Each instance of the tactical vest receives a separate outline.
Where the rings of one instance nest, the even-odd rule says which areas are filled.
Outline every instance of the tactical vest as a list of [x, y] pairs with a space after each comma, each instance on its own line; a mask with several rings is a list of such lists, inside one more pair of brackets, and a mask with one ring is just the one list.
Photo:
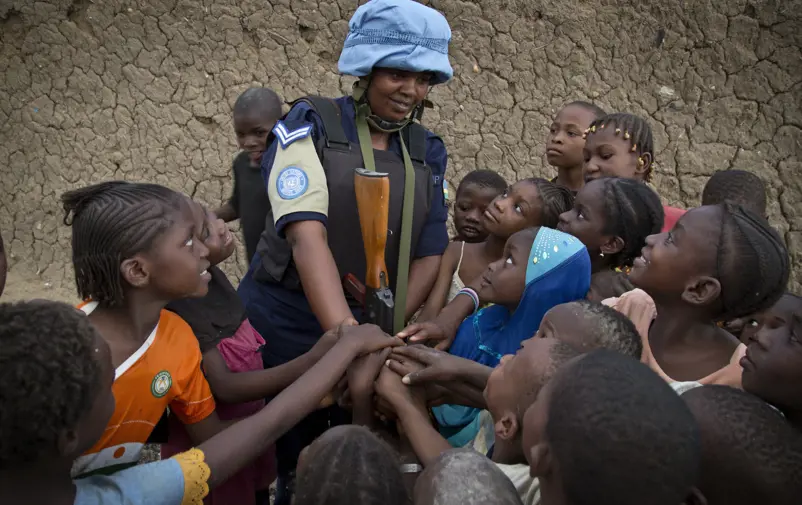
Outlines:
[[[310, 96], [292, 102], [291, 107], [304, 101], [321, 117], [325, 132], [320, 138], [316, 148], [327, 178], [329, 208], [326, 226], [329, 246], [342, 280], [349, 272], [365, 283], [366, 262], [354, 187], [354, 170], [365, 166], [359, 144], [349, 141], [342, 126], [341, 111], [337, 103], [329, 98]], [[402, 209], [405, 179], [403, 158], [392, 151], [374, 150], [376, 172], [389, 173], [390, 191], [388, 230], [385, 257], [391, 288], [394, 292], [397, 278]], [[433, 184], [431, 169], [425, 163], [427, 130], [418, 123], [411, 123], [401, 131], [415, 170], [415, 183], [411, 251], [413, 256], [430, 209]], [[253, 274], [257, 281], [279, 283], [288, 289], [302, 290], [301, 282], [293, 261], [291, 248], [287, 241], [277, 235], [271, 208], [256, 252], [261, 256], [261, 267]], [[356, 306], [356, 302], [346, 293], [349, 305]], [[275, 139], [271, 132], [267, 145]]]

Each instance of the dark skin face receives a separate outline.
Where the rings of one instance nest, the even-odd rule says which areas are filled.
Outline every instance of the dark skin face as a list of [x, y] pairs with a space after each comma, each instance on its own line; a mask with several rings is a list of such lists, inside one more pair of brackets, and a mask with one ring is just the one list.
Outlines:
[[648, 293], [654, 298], [658, 297], [677, 301], [701, 298], [706, 304], [717, 303], [721, 288], [717, 278], [718, 274], [716, 264], [718, 238], [720, 234], [721, 213], [720, 208], [709, 206], [691, 210], [682, 216], [671, 231], [647, 237], [641, 256], [635, 260], [630, 275], [631, 282]]
[[509, 189], [494, 199], [487, 207], [483, 215], [482, 224], [489, 234], [502, 238], [507, 238], [519, 231], [529, 227], [540, 225], [542, 210], [542, 202], [538, 188], [533, 184], [523, 181], [511, 185]]
[[513, 355], [507, 355], [503, 356], [498, 366], [494, 368], [488, 379], [484, 392], [488, 409], [497, 424], [497, 432], [501, 431], [510, 438], [518, 434], [519, 417], [523, 412], [518, 413], [519, 401], [527, 392], [542, 387], [551, 362], [550, 348], [553, 342], [542, 338], [533, 337], [522, 342], [519, 350]]
[[584, 162], [583, 149], [585, 145], [584, 132], [595, 118], [594, 114], [586, 108], [576, 105], [570, 105], [565, 107], [559, 112], [550, 126], [546, 147], [546, 153], [549, 164], [558, 168], [567, 168], [582, 167]]
[[207, 270], [210, 265], [208, 258], [209, 251], [199, 237], [202, 232], [198, 227], [198, 214], [197, 204], [187, 199], [180, 210], [174, 214], [172, 226], [156, 239], [151, 250], [142, 254], [143, 260], [147, 265], [149, 287], [154, 290], [159, 299], [172, 300], [193, 296], [205, 296], [211, 276]]
[[558, 229], [579, 239], [586, 247], [592, 260], [594, 268], [594, 273], [604, 267], [607, 262], [600, 256], [603, 252], [607, 258], [621, 251], [624, 245], [620, 237], [603, 233], [607, 225], [604, 207], [604, 181], [589, 181], [578, 193], [572, 209], [560, 215]]
[[529, 254], [536, 234], [531, 230], [527, 229], [517, 233], [508, 239], [501, 259], [490, 264], [483, 274], [478, 292], [480, 299], [504, 306], [511, 310], [515, 309], [519, 303], [524, 292], [527, 266]]
[[589, 325], [593, 323], [586, 319], [580, 307], [572, 303], [566, 303], [555, 306], [546, 313], [535, 336], [541, 339], [549, 341], [562, 341], [582, 353], [588, 352], [594, 349], [584, 336], [593, 332]]
[[74, 429], [65, 431], [62, 437], [60, 452], [65, 458], [74, 459], [92, 447], [100, 438], [104, 432], [113, 414], [115, 407], [115, 400], [112, 390], [115, 374], [112, 364], [110, 348], [103, 338], [95, 331], [95, 357], [101, 365], [101, 381], [99, 385], [97, 394], [90, 408]]
[[797, 412], [802, 412], [802, 391], [799, 386], [802, 382], [802, 299], [791, 295], [784, 295], [774, 306], [759, 316], [759, 329], [749, 342], [746, 353], [740, 362], [743, 369], [742, 382], [745, 390], [780, 408]]
[[367, 99], [372, 112], [384, 120], [395, 122], [404, 120], [418, 104], [420, 104], [429, 92], [432, 75], [427, 72], [410, 72], [401, 70], [377, 68], [372, 73], [367, 93]]
[[612, 125], [603, 129], [596, 129], [595, 133], [588, 133], [583, 151], [585, 180], [591, 180], [603, 177], [617, 177], [642, 180], [644, 179], [652, 162], [652, 156], [649, 152], [640, 155], [636, 152], [632, 152], [633, 145], [630, 139], [625, 139], [623, 131], [615, 135], [616, 126]]
[[267, 139], [278, 118], [268, 111], [266, 107], [258, 106], [251, 110], [239, 112], [235, 112], [233, 116], [233, 123], [238, 146], [240, 149], [248, 152], [251, 166], [256, 167], [260, 166], [262, 156], [267, 147]]
[[483, 242], [488, 234], [483, 225], [483, 215], [488, 205], [499, 195], [496, 189], [484, 187], [471, 183], [460, 185], [454, 207], [454, 225], [460, 238], [469, 243]]

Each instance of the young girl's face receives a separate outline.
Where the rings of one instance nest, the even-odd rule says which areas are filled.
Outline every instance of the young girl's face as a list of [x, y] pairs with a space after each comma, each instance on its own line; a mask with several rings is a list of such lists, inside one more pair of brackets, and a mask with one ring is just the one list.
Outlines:
[[522, 181], [512, 185], [503, 193], [495, 198], [487, 207], [483, 215], [482, 224], [489, 234], [502, 238], [509, 238], [515, 233], [526, 228], [540, 225], [542, 210], [542, 202], [539, 191], [536, 185], [529, 182]]
[[226, 260], [233, 254], [235, 247], [233, 236], [223, 220], [218, 218], [214, 212], [204, 208], [205, 219], [202, 234], [202, 238], [204, 243], [209, 250], [208, 260], [212, 266], [216, 265]]
[[597, 256], [603, 245], [610, 239], [603, 234], [606, 224], [604, 205], [604, 183], [600, 181], [589, 181], [578, 193], [574, 201], [574, 208], [560, 215], [557, 229], [575, 237], [583, 243], [591, 256]]
[[594, 114], [586, 108], [576, 105], [569, 105], [560, 110], [550, 126], [546, 147], [546, 154], [549, 165], [559, 168], [566, 168], [581, 167], [584, 161], [583, 150], [585, 143], [583, 136], [584, 132], [595, 118]]
[[653, 296], [657, 293], [666, 294], [678, 299], [692, 280], [699, 277], [719, 277], [716, 265], [717, 253], [717, 242], [720, 234], [721, 210], [713, 206], [704, 206], [689, 211], [682, 216], [671, 231], [647, 237], [641, 256], [635, 260], [629, 278], [632, 283]]
[[454, 212], [454, 224], [460, 238], [469, 242], [480, 242], [486, 240], [487, 232], [483, 225], [483, 216], [488, 206], [498, 194], [498, 190], [471, 183], [460, 185], [456, 198]]
[[530, 251], [536, 234], [529, 229], [516, 233], [508, 239], [501, 259], [490, 264], [483, 274], [479, 294], [482, 300], [509, 307], [514, 307], [518, 305], [524, 292], [527, 266]]
[[551, 365], [551, 347], [554, 341], [534, 337], [523, 341], [519, 350], [513, 355], [505, 355], [494, 369], [488, 378], [484, 393], [488, 410], [497, 423], [506, 414], [510, 412], [516, 412], [520, 399], [535, 390], [539, 390], [545, 382], [545, 378]]
[[208, 258], [209, 251], [200, 238], [202, 231], [202, 219], [198, 216], [203, 212], [201, 207], [187, 198], [181, 209], [174, 214], [173, 223], [165, 233], [156, 240], [148, 255], [151, 265], [150, 282], [162, 300], [175, 300], [192, 296], [205, 296], [211, 276], [207, 270], [210, 265]]
[[595, 133], [588, 134], [583, 151], [584, 159], [584, 173], [586, 181], [606, 177], [616, 177], [643, 180], [651, 162], [651, 156], [643, 155], [643, 164], [639, 164], [639, 156], [636, 152], [632, 152], [632, 144], [631, 139], [625, 139], [623, 133], [615, 134], [616, 125], [610, 125], [603, 129], [596, 129]]
[[759, 329], [749, 342], [746, 353], [740, 363], [743, 368], [742, 381], [745, 390], [779, 407], [797, 409], [802, 408], [802, 347], [802, 298], [791, 295], [784, 295], [773, 307], [759, 316]]

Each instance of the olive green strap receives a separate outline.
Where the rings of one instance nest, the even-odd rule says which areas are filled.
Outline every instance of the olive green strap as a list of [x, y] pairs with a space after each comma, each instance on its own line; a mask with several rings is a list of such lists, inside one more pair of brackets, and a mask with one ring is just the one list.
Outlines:
[[356, 120], [357, 133], [363, 158], [364, 168], [369, 171], [375, 172], [376, 170], [371, 137], [366, 117], [369, 112], [369, 107], [365, 104], [356, 106], [357, 111]]
[[405, 182], [403, 200], [401, 229], [397, 278], [396, 283], [395, 309], [394, 314], [394, 332], [399, 333], [405, 326], [405, 316], [408, 288], [411, 251], [411, 240], [415, 183], [415, 174], [413, 165], [401, 132], [399, 132], [399, 139], [401, 144], [405, 173]]

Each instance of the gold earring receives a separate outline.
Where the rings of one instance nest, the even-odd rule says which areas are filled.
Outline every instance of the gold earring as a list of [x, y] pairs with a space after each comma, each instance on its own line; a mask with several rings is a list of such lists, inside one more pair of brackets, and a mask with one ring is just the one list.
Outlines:
[[638, 158], [638, 166], [642, 168], [645, 164], [643, 158]]

